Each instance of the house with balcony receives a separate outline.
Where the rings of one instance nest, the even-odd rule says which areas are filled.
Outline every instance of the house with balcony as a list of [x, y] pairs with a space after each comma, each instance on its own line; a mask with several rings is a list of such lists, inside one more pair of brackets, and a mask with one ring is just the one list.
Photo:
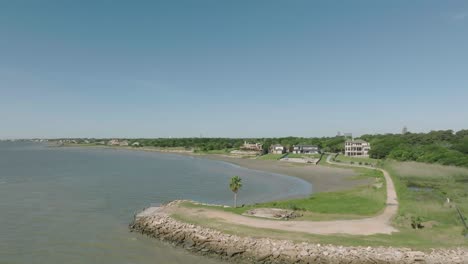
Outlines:
[[349, 140], [345, 142], [345, 156], [356, 157], [368, 157], [369, 155], [369, 151], [371, 148], [369, 143], [363, 140], [358, 139], [356, 140]]

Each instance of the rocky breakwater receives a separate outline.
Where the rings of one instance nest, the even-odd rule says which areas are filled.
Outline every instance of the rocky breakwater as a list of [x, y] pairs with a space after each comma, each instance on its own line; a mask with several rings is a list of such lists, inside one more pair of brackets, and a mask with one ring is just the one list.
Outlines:
[[182, 201], [175, 201], [163, 206], [148, 208], [136, 216], [134, 221], [130, 226], [131, 230], [165, 241], [203, 255], [213, 255], [225, 260], [241, 263], [468, 263], [468, 253], [465, 249], [439, 250], [433, 250], [429, 252], [414, 251], [407, 248], [371, 247], [348, 247], [332, 245], [325, 245], [264, 238], [242, 237], [223, 233], [212, 229], [178, 221], [171, 217], [168, 208], [175, 206]]

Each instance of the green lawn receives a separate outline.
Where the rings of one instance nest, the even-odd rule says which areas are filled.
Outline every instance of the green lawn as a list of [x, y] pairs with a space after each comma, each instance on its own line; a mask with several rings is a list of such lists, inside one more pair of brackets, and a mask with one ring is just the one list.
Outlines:
[[359, 162], [361, 162], [363, 166], [366, 163], [370, 165], [377, 165], [380, 160], [379, 159], [375, 159], [363, 157], [350, 157], [340, 154], [335, 158], [336, 163], [337, 162], [350, 163], [354, 162], [354, 164], [359, 164]]
[[264, 155], [263, 155], [259, 157], [258, 158], [258, 159], [263, 160], [278, 160], [286, 154], [270, 154], [272, 153]]
[[289, 153], [287, 157], [290, 158], [320, 158], [321, 154], [301, 154]]
[[208, 154], [230, 154], [230, 152], [234, 149], [223, 149], [219, 150], [208, 150], [204, 151], [200, 150], [196, 150], [195, 153]]

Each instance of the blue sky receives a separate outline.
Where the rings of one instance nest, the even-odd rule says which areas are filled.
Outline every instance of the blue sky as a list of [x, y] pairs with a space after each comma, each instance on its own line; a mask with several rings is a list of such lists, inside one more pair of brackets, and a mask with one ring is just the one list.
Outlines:
[[468, 129], [468, 1], [342, 1], [172, 1], [0, 1], [0, 138], [47, 137], [182, 137], [200, 136], [211, 137], [333, 136], [338, 131], [354, 134], [400, 132], [404, 125], [414, 132], [436, 129]]

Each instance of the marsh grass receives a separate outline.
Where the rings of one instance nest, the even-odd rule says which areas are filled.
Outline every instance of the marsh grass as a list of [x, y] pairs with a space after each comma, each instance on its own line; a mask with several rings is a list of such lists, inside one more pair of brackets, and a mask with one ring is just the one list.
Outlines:
[[[437, 222], [437, 226], [433, 229], [452, 239], [459, 238], [463, 229], [462, 222], [455, 209], [455, 204], [466, 216], [468, 213], [468, 184], [465, 182], [468, 178], [468, 169], [448, 166], [410, 162], [404, 162], [386, 161], [384, 166], [387, 170], [391, 174], [395, 184], [400, 203], [398, 216], [395, 220], [395, 224], [399, 227], [408, 228], [411, 217], [420, 217], [424, 222], [431, 221]], [[411, 187], [426, 188], [421, 191]], [[420, 232], [434, 232], [432, 229], [429, 231], [424, 229]], [[446, 203], [447, 197], [452, 202]]]

